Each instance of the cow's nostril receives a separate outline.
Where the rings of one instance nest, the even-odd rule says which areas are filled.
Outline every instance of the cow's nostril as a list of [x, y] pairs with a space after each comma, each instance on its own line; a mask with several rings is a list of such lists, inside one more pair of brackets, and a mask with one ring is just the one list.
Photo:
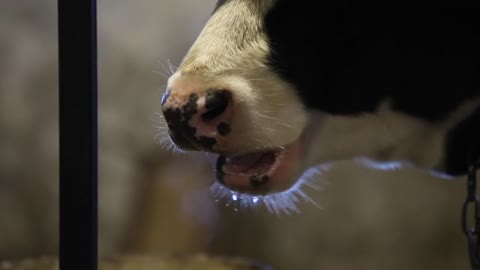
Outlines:
[[230, 93], [226, 90], [208, 90], [207, 93], [205, 103], [205, 108], [207, 111], [201, 115], [203, 120], [211, 120], [219, 116], [224, 112], [228, 105], [230, 97]]

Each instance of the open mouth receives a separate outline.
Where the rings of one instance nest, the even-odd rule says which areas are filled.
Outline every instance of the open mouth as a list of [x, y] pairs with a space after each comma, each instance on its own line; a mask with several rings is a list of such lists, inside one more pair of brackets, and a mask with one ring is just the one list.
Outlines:
[[222, 201], [227, 207], [231, 207], [236, 210], [263, 205], [269, 211], [277, 214], [284, 213], [288, 214], [294, 212], [300, 213], [298, 206], [302, 201], [321, 207], [305, 193], [304, 186], [318, 191], [322, 188], [317, 181], [319, 175], [329, 167], [312, 167], [305, 170], [306, 143], [304, 135], [286, 146], [253, 151], [244, 154], [224, 155], [218, 156], [216, 166], [216, 175], [217, 179], [210, 188], [211, 192], [216, 201]]
[[233, 190], [255, 194], [262, 194], [281, 189], [291, 184], [288, 180], [292, 178], [291, 176], [299, 162], [299, 150], [300, 140], [298, 140], [289, 145], [272, 149], [260, 150], [244, 154], [225, 156], [227, 155], [220, 155], [217, 160], [216, 165], [216, 176], [217, 180], [228, 187]]

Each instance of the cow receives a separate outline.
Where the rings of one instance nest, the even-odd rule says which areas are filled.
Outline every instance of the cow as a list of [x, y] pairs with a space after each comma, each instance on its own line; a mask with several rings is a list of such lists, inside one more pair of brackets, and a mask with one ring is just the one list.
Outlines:
[[319, 188], [313, 179], [331, 164], [344, 160], [355, 160], [374, 169], [389, 170], [408, 166], [450, 179], [466, 174], [470, 164], [480, 154], [480, 32], [473, 26], [477, 15], [468, 13], [467, 9], [441, 8], [419, 11], [412, 9], [400, 12], [393, 9], [351, 9], [346, 1], [240, 0], [220, 0], [203, 29], [169, 80], [161, 101], [161, 109], [168, 131], [165, 138], [180, 151], [209, 153], [216, 156], [214, 195], [240, 206], [253, 206], [262, 202], [273, 211], [298, 211], [296, 204], [301, 198], [310, 200], [301, 187]]

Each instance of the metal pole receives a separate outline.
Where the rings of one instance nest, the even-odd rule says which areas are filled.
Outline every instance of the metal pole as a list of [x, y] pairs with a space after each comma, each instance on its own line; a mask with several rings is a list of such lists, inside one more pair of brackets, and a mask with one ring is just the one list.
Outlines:
[[73, 1], [67, 0], [58, 0], [59, 75], [60, 171], [60, 224], [59, 261], [61, 270], [76, 270], [97, 269], [98, 265], [97, 234], [97, 134], [97, 47], [96, 0]]

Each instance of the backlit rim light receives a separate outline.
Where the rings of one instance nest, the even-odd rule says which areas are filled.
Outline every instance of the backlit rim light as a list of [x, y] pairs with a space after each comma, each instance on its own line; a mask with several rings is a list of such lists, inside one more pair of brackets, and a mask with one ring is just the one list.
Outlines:
[[[215, 180], [210, 189], [211, 194], [217, 202], [223, 201], [227, 207], [232, 207], [236, 212], [238, 209], [249, 208], [264, 207], [270, 212], [278, 215], [283, 214], [300, 213], [299, 204], [303, 202], [310, 203], [321, 209], [321, 207], [311, 198], [305, 192], [303, 187], [308, 187], [317, 191], [325, 189], [319, 185], [321, 175], [332, 167], [334, 163], [328, 163], [307, 169], [295, 184], [287, 190], [281, 192], [264, 195], [255, 195], [234, 191]], [[372, 160], [365, 157], [353, 158], [353, 161], [368, 168], [383, 171], [394, 171], [409, 168], [416, 168], [413, 164], [403, 161], [390, 161], [384, 162]], [[429, 174], [436, 177], [449, 180], [454, 179], [454, 177], [432, 170], [422, 170]]]
[[324, 172], [330, 168], [330, 165], [323, 165], [307, 169], [295, 184], [287, 190], [280, 192], [264, 195], [256, 195], [234, 191], [225, 186], [217, 181], [214, 181], [210, 188], [211, 194], [216, 201], [225, 203], [225, 206], [232, 207], [236, 212], [238, 209], [264, 207], [270, 212], [278, 215], [282, 214], [301, 213], [298, 205], [303, 202], [306, 203], [310, 203], [319, 208], [322, 208], [303, 190], [305, 186], [318, 191], [323, 189], [319, 182], [319, 176]]
[[416, 166], [412, 163], [407, 161], [378, 161], [370, 159], [366, 157], [359, 157], [352, 160], [357, 163], [372, 169], [383, 171], [393, 171], [405, 169], [410, 168], [416, 170], [422, 171], [432, 176], [447, 180], [452, 180], [456, 179], [456, 177], [431, 169], [426, 169], [420, 168]]

